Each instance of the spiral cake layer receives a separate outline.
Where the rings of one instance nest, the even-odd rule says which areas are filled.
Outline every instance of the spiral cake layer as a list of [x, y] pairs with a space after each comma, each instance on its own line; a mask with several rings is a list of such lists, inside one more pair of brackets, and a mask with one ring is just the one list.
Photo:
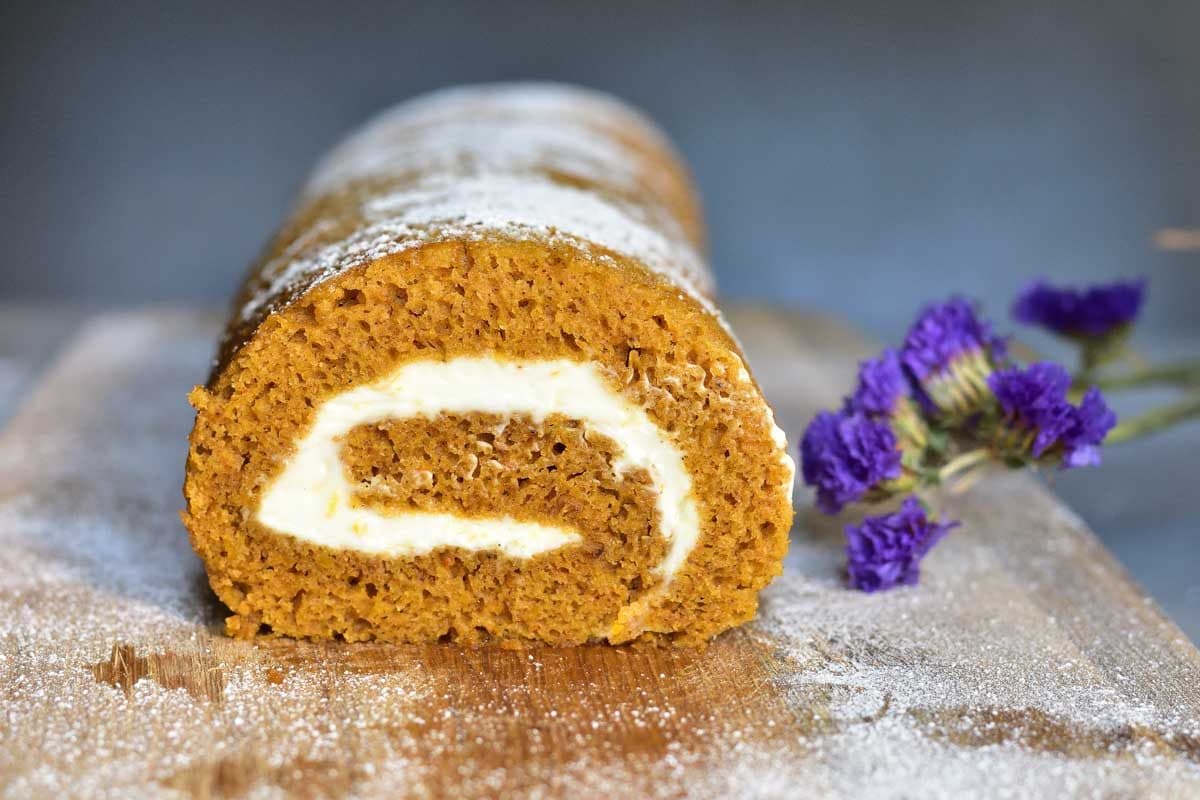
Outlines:
[[207, 386], [197, 388], [183, 515], [216, 593], [233, 611], [228, 628], [239, 636], [267, 632], [313, 638], [570, 644], [596, 640], [698, 643], [753, 616], [758, 591], [780, 571], [791, 516], [792, 468], [783, 437], [714, 304], [695, 195], [664, 137], [646, 120], [613, 99], [582, 90], [550, 85], [502, 85], [448, 90], [400, 105], [349, 138], [318, 167], [295, 212], [245, 281]]

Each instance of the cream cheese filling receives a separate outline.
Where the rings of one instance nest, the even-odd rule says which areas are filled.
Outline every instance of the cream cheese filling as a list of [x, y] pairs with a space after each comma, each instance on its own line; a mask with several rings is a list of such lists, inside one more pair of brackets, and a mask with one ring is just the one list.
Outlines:
[[382, 380], [350, 389], [325, 401], [282, 472], [265, 493], [257, 513], [259, 523], [317, 545], [392, 556], [420, 555], [447, 545], [473, 550], [495, 549], [508, 556], [526, 559], [582, 540], [577, 530], [517, 520], [504, 516], [477, 518], [438, 513], [412, 512], [385, 514], [351, 503], [353, 490], [340, 459], [341, 437], [357, 426], [389, 419], [432, 418], [442, 413], [526, 414], [538, 422], [555, 413], [583, 422], [588, 428], [613, 440], [622, 450], [613, 468], [619, 473], [645, 468], [655, 488], [661, 534], [668, 543], [668, 552], [656, 569], [668, 580], [681, 568], [699, 538], [699, 514], [682, 454], [642, 408], [624, 398], [603, 380], [594, 364], [566, 360], [506, 361], [488, 357], [461, 357], [446, 361], [425, 360], [407, 363]]

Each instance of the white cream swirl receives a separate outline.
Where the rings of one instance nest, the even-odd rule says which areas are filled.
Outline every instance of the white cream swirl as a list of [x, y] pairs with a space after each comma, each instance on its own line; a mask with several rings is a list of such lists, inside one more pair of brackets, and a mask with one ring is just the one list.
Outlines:
[[315, 544], [390, 556], [420, 555], [446, 545], [471, 550], [495, 549], [512, 558], [527, 558], [581, 541], [579, 532], [562, 527], [517, 520], [507, 516], [476, 518], [443, 513], [408, 512], [387, 515], [351, 502], [353, 492], [340, 457], [340, 438], [357, 426], [387, 419], [432, 418], [442, 413], [525, 414], [538, 422], [555, 413], [581, 421], [586, 427], [615, 441], [621, 452], [613, 468], [619, 473], [644, 468], [657, 491], [655, 501], [661, 533], [669, 548], [657, 569], [668, 581], [686, 561], [699, 536], [699, 515], [682, 454], [641, 407], [624, 398], [603, 380], [594, 364], [564, 360], [508, 361], [490, 357], [461, 357], [445, 361], [426, 360], [409, 362], [384, 379], [337, 394], [323, 403], [310, 430], [300, 439], [283, 472], [269, 485], [257, 513], [257, 520], [275, 530]]

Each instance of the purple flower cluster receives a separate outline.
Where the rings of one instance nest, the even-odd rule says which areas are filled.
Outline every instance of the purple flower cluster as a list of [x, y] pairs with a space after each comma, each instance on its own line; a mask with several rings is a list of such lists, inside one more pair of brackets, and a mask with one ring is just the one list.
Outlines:
[[898, 511], [884, 515], [867, 517], [861, 524], [846, 526], [848, 573], [851, 585], [865, 593], [888, 589], [898, 585], [914, 585], [919, 581], [919, 562], [929, 551], [956, 523], [940, 523], [929, 519], [921, 505], [914, 496], [905, 499]]
[[1137, 316], [1143, 302], [1145, 291], [1145, 280], [1125, 280], [1106, 285], [1098, 285], [1082, 290], [1053, 287], [1043, 281], [1037, 281], [1025, 288], [1018, 297], [1013, 307], [1013, 317], [1023, 323], [1041, 326], [1060, 334], [1087, 338], [1104, 336], [1132, 322]]
[[901, 356], [904, 365], [918, 381], [924, 382], [927, 378], [945, 373], [962, 357], [983, 354], [997, 360], [1003, 357], [1006, 351], [1005, 339], [994, 334], [989, 323], [980, 318], [972, 304], [960, 297], [954, 297], [945, 302], [931, 304], [923, 309], [907, 334]]
[[[1101, 444], [1117, 420], [1097, 388], [1090, 389], [1076, 406], [1067, 399], [1073, 382], [1064, 367], [1042, 362], [1025, 368], [1009, 367], [1006, 343], [963, 297], [954, 297], [925, 307], [910, 328], [900, 349], [885, 349], [878, 357], [860, 362], [856, 386], [839, 412], [821, 412], [807, 427], [800, 445], [803, 482], [816, 489], [816, 504], [824, 513], [837, 514], [848, 504], [862, 500], [875, 501], [961, 479], [990, 462], [1019, 467], [1034, 461], [1057, 463], [1066, 468], [1099, 464]], [[909, 496], [894, 513], [870, 517], [846, 528], [849, 581], [867, 593], [919, 581], [919, 561], [956, 523], [929, 519], [916, 496]], [[1118, 339], [1097, 339], [1091, 344], [1105, 347]], [[1134, 308], [1127, 318], [1135, 314], [1142, 288], [1139, 283]], [[1124, 302], [1109, 297], [1105, 302], [1114, 308]]]
[[862, 361], [859, 366], [858, 381], [855, 391], [846, 401], [846, 408], [851, 411], [858, 411], [870, 416], [887, 416], [892, 413], [900, 399], [908, 395], [910, 390], [909, 382], [901, 363], [900, 355], [893, 348], [887, 348], [878, 358]]
[[901, 457], [894, 434], [887, 424], [869, 419], [861, 413], [845, 411], [839, 413], [821, 412], [808, 426], [801, 442], [802, 474], [805, 483], [816, 488], [818, 507], [825, 513], [834, 514], [840, 512], [845, 505], [863, 498], [866, 493], [883, 481], [899, 477], [901, 473]]
[[1056, 446], [1061, 447], [1063, 468], [1095, 465], [1100, 463], [1099, 445], [1116, 422], [1116, 417], [1095, 387], [1088, 390], [1079, 406], [1073, 406], [1066, 398], [1072, 380], [1064, 368], [1055, 363], [1036, 363], [1024, 368], [1015, 368], [999, 371], [990, 376], [988, 382], [1006, 419], [1025, 433], [1034, 435], [1028, 454], [1037, 459]]

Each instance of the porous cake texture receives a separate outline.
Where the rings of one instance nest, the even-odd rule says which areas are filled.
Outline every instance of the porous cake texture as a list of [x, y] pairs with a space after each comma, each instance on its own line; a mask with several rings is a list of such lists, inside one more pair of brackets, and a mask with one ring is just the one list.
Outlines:
[[780, 571], [792, 515], [793, 466], [784, 441], [735, 341], [714, 305], [698, 205], [685, 170], [660, 132], [640, 115], [606, 95], [559, 85], [519, 84], [450, 89], [401, 104], [354, 133], [318, 166], [295, 211], [244, 281], [208, 383], [190, 395], [197, 414], [187, 465], [183, 518], [217, 595], [232, 611], [226, 627], [239, 637], [267, 633], [321, 639], [564, 645], [593, 641], [698, 644], [754, 616], [758, 592]]

